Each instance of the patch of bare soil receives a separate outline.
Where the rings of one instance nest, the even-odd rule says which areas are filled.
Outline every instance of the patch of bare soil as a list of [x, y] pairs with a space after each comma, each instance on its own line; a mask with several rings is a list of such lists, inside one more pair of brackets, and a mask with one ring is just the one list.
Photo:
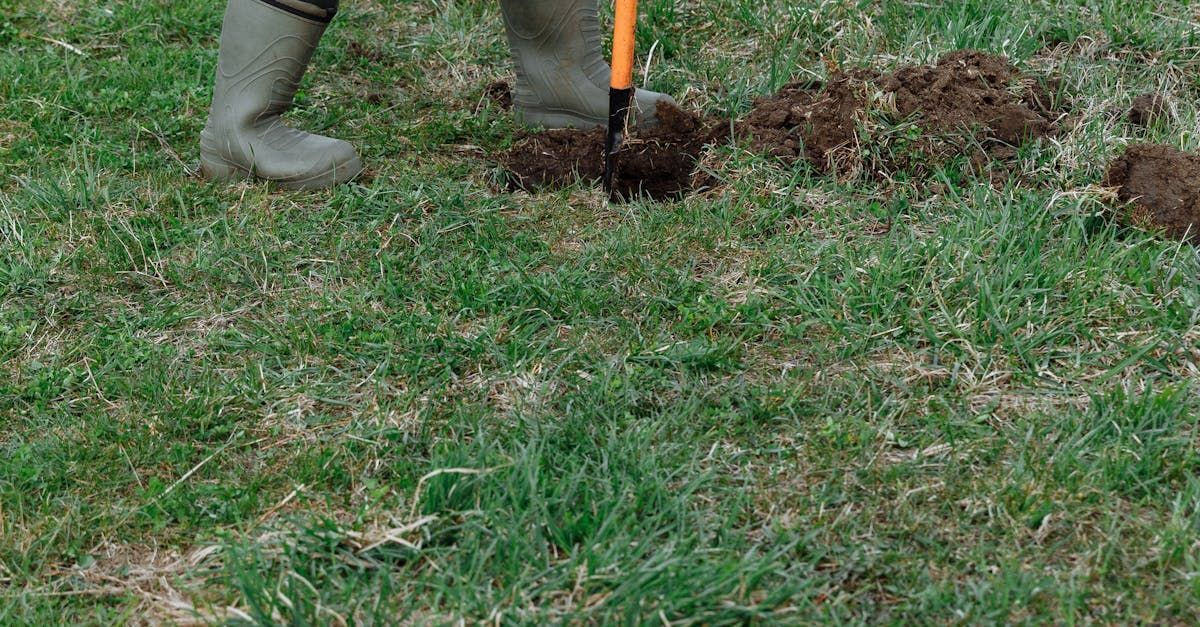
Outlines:
[[[869, 115], [875, 111], [883, 122], [915, 121], [922, 133], [909, 148], [932, 160], [963, 151], [965, 146], [978, 145], [989, 153], [980, 157], [1009, 157], [1016, 146], [1054, 133], [1059, 116], [1047, 90], [1035, 80], [1025, 77], [1004, 57], [964, 49], [944, 56], [934, 65], [905, 66], [888, 75], [865, 70], [835, 73], [823, 90], [791, 84], [777, 95], [756, 101], [752, 111], [737, 126], [739, 134], [749, 139], [750, 149], [790, 159], [805, 159], [822, 173], [855, 171], [865, 149], [878, 147], [888, 140], [885, 131], [870, 128], [880, 124]], [[884, 162], [885, 167], [899, 164]]]
[[867, 85], [862, 79], [871, 74], [863, 72], [856, 74], [835, 74], [823, 90], [819, 86], [795, 84], [786, 86], [775, 95], [756, 100], [751, 110], [736, 126], [736, 134], [747, 141], [751, 151], [790, 160], [807, 159], [821, 171], [837, 169], [838, 162], [854, 158], [858, 151], [857, 132], [860, 117], [868, 102]]
[[1167, 236], [1200, 245], [1200, 155], [1180, 151], [1170, 146], [1150, 144], [1136, 144], [1128, 147], [1125, 153], [1110, 165], [1103, 185], [1116, 189], [1120, 200], [1129, 204], [1130, 209], [1125, 217], [1137, 227], [1164, 231]]
[[[652, 129], [636, 132], [626, 139], [619, 152], [613, 186], [616, 196], [626, 199], [644, 196], [657, 200], [677, 198], [703, 182], [694, 175], [696, 163], [704, 146], [713, 141], [713, 127], [697, 116], [661, 101], [656, 109], [660, 124]], [[532, 190], [569, 186], [579, 180], [597, 182], [603, 179], [605, 128], [597, 127], [590, 130], [564, 129], [527, 134], [500, 159], [511, 176], [510, 187]]]

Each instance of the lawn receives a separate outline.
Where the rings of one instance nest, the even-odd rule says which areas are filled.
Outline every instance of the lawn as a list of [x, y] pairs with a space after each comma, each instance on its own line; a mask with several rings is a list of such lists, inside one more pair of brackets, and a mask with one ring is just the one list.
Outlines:
[[[318, 53], [290, 122], [354, 142], [369, 164], [366, 178], [324, 193], [284, 192], [263, 184], [212, 185], [193, 176], [214, 73], [223, 2], [0, 0], [0, 624], [209, 622], [322, 624], [459, 623], [1192, 623], [1200, 619], [1200, 259], [1195, 248], [1123, 224], [1102, 179], [1107, 162], [1133, 141], [1200, 149], [1200, 14], [1187, 2], [643, 0], [639, 50], [656, 50], [645, 81], [695, 111], [736, 116], [789, 81], [822, 79], [837, 68], [892, 68], [968, 47], [1008, 56], [1030, 75], [1059, 77], [1074, 121], [1065, 132], [1020, 149], [1012, 176], [1000, 179], [935, 169], [881, 178], [828, 176], [732, 145], [712, 147], [702, 160], [716, 184], [676, 202], [611, 204], [590, 184], [539, 194], [509, 191], [494, 156], [514, 144], [521, 130], [488, 92], [495, 81], [513, 81], [497, 3], [492, 0], [347, 1]], [[1132, 98], [1148, 91], [1167, 96], [1173, 119], [1141, 130], [1123, 119]]]

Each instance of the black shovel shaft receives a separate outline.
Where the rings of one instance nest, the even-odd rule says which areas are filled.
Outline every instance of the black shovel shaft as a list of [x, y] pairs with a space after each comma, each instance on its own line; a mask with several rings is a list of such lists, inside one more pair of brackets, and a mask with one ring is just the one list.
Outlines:
[[627, 89], [610, 89], [610, 96], [609, 119], [605, 147], [605, 157], [603, 183], [605, 191], [611, 196], [613, 192], [613, 186], [616, 165], [615, 160], [624, 138], [624, 134], [628, 123], [628, 119], [635, 88]]

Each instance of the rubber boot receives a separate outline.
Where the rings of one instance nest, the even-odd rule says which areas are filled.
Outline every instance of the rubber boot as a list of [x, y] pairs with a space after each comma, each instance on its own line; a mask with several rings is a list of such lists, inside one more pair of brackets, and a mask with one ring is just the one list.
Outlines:
[[[508, 39], [517, 74], [514, 104], [518, 117], [525, 123], [550, 128], [606, 126], [608, 121], [609, 91], [611, 70], [601, 54], [602, 35], [597, 12], [597, 0], [501, 0]], [[657, 125], [656, 106], [659, 101], [674, 102], [668, 95], [638, 89], [634, 109], [634, 122], [643, 128]]]
[[295, 0], [229, 0], [223, 26], [212, 106], [208, 122], [201, 135], [201, 174], [211, 180], [228, 180], [252, 177], [273, 181], [288, 189], [322, 189], [350, 180], [360, 173], [363, 165], [355, 149], [347, 142], [288, 128], [279, 117], [290, 109], [301, 79], [332, 15], [321, 15], [318, 7]]

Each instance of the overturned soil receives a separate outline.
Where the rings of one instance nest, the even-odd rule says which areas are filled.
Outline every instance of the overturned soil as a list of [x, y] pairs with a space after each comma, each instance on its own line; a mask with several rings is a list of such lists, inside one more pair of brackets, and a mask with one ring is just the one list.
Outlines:
[[[968, 146], [986, 153], [972, 156], [977, 162], [992, 157], [1009, 157], [1016, 145], [1054, 133], [1058, 117], [1049, 92], [1034, 79], [1026, 78], [1005, 58], [967, 49], [947, 54], [934, 65], [905, 66], [888, 75], [866, 70], [834, 73], [823, 90], [801, 85], [789, 85], [776, 95], [756, 101], [751, 112], [737, 125], [739, 134], [748, 138], [752, 150], [791, 159], [805, 159], [821, 172], [847, 174], [866, 167], [891, 171], [907, 167], [913, 159], [933, 161], [968, 151]], [[916, 136], [895, 132], [895, 125], [910, 120], [916, 125]], [[863, 163], [869, 159], [877, 159], [878, 163]]]
[[1129, 210], [1125, 217], [1137, 227], [1164, 231], [1167, 236], [1200, 245], [1200, 155], [1182, 152], [1170, 146], [1151, 144], [1136, 144], [1128, 147], [1125, 153], [1111, 164], [1106, 174], [1104, 186], [1115, 188], [1121, 201], [1129, 204]]
[[[657, 105], [658, 126], [626, 138], [615, 161], [614, 193], [621, 198], [628, 199], [644, 196], [657, 200], [676, 198], [702, 184], [704, 179], [694, 174], [696, 163], [705, 145], [713, 142], [712, 129], [701, 118], [664, 102]], [[603, 177], [606, 129], [598, 127], [590, 130], [567, 129], [538, 132], [524, 137], [500, 160], [510, 175], [510, 187], [532, 190], [566, 187], [578, 181], [599, 182]]]
[[[821, 173], [852, 177], [866, 171], [876, 175], [905, 170], [912, 173], [951, 156], [968, 155], [975, 166], [1014, 156], [1017, 145], [1055, 133], [1061, 116], [1048, 89], [1035, 79], [1026, 77], [1006, 58], [969, 49], [947, 54], [934, 65], [904, 66], [889, 75], [865, 69], [834, 73], [825, 85], [788, 85], [775, 95], [756, 100], [748, 114], [732, 126], [717, 118], [703, 119], [668, 105], [660, 105], [661, 126], [629, 137], [621, 152], [615, 188], [625, 198], [642, 195], [657, 199], [677, 197], [709, 181], [695, 173], [697, 159], [706, 145], [734, 140], [758, 153], [776, 157], [788, 162], [805, 160]], [[603, 164], [604, 129], [541, 132], [527, 135], [500, 159], [514, 188], [535, 189], [568, 185], [580, 180], [600, 180]]]

